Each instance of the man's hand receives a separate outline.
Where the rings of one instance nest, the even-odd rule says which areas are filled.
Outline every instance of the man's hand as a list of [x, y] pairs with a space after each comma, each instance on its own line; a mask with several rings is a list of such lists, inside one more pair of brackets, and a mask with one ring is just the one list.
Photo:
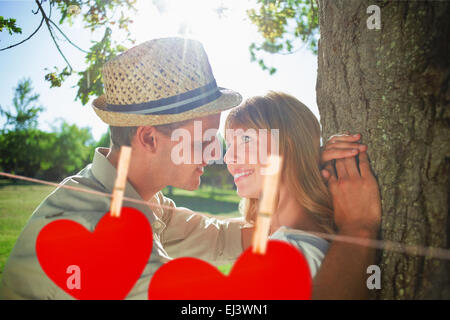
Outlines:
[[351, 233], [355, 231], [367, 231], [372, 233], [376, 233], [380, 225], [381, 217], [381, 203], [379, 189], [376, 180], [371, 171], [366, 151], [359, 154], [359, 171], [357, 166], [355, 157], [336, 160], [337, 177], [330, 163], [322, 172], [323, 176], [329, 176], [328, 183], [329, 189], [332, 195], [334, 210], [334, 214], [335, 222], [341, 233]]
[[[339, 230], [338, 234], [348, 236], [368, 239], [375, 238], [379, 228], [381, 217], [381, 202], [377, 183], [370, 170], [367, 153], [362, 151], [359, 155], [359, 172], [357, 167], [355, 157], [336, 160], [337, 177], [331, 163], [327, 164], [326, 169], [322, 170], [323, 176], [328, 179], [328, 185], [333, 201], [335, 222]], [[313, 299], [369, 299], [369, 292], [366, 286], [367, 274], [367, 267], [375, 263], [375, 249], [365, 246], [343, 242], [335, 240], [331, 244], [319, 270], [314, 279], [313, 294]]]

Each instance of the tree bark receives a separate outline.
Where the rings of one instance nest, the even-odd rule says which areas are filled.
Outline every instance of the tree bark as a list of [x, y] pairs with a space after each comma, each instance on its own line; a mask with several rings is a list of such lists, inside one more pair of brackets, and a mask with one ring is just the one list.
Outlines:
[[[324, 139], [335, 133], [347, 130], [353, 133], [362, 133], [362, 142], [369, 145], [368, 152], [372, 168], [380, 186], [383, 212], [380, 239], [420, 246], [450, 248], [449, 185], [450, 151], [450, 86], [450, 3], [438, 1], [319, 0], [320, 41], [318, 55], [317, 101], [320, 113]], [[450, 261], [384, 250], [379, 254], [377, 263], [382, 269], [382, 288], [373, 292], [376, 299], [450, 299]], [[366, 12], [369, 5], [377, 5], [381, 10], [381, 29], [368, 29], [366, 20], [372, 15]]]

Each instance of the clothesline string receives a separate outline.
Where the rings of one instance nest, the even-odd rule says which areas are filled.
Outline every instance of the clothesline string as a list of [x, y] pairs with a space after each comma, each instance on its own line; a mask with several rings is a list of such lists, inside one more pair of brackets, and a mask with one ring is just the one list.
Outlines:
[[[373, 248], [383, 250], [414, 255], [423, 256], [428, 258], [432, 258], [446, 260], [450, 260], [450, 250], [442, 248], [432, 247], [427, 247], [415, 245], [409, 245], [397, 242], [382, 240], [378, 240], [346, 236], [329, 234], [312, 231], [307, 231], [307, 232], [327, 240], [344, 242]], [[16, 175], [4, 172], [0, 172], [0, 176], [4, 176], [13, 179], [21, 180], [68, 189], [70, 190], [88, 193], [95, 195], [112, 198], [112, 194], [71, 186], [23, 176]], [[175, 207], [167, 206], [160, 204], [154, 204], [149, 201], [142, 200], [126, 197], [122, 200], [146, 205], [152, 208], [156, 208], [167, 209], [177, 211], [181, 211], [186, 209], [179, 209]], [[300, 234], [306, 231], [294, 231], [291, 232]], [[191, 211], [196, 214], [203, 214], [203, 213]]]

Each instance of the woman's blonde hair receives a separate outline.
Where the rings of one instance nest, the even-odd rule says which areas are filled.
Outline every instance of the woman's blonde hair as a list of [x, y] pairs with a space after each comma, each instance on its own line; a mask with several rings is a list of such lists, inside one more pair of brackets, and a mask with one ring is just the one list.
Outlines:
[[[308, 215], [310, 215], [325, 232], [334, 233], [336, 229], [333, 218], [333, 210], [331, 196], [322, 178], [320, 171], [320, 125], [313, 113], [302, 103], [294, 97], [285, 93], [271, 91], [263, 96], [256, 96], [248, 99], [239, 106], [233, 109], [227, 117], [225, 128], [262, 129], [279, 129], [279, 152], [283, 157], [282, 179], [298, 202]], [[240, 208], [248, 222], [254, 223], [258, 208], [258, 199], [252, 199], [244, 198]]]

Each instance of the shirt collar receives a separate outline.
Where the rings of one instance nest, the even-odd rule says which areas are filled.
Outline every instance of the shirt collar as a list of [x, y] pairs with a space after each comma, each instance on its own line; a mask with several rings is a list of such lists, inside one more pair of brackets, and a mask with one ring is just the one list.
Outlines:
[[[112, 193], [112, 192], [117, 174], [117, 170], [106, 157], [110, 149], [100, 147], [95, 149], [91, 170], [94, 176], [105, 188], [107, 192]], [[150, 221], [153, 222], [155, 218], [155, 215], [148, 205], [126, 201], [124, 201], [123, 206], [133, 207], [150, 216]], [[127, 197], [139, 200], [143, 200], [135, 189], [127, 179], [124, 196]]]
[[[93, 174], [98, 181], [102, 183], [102, 184], [108, 192], [112, 192], [114, 185], [115, 180], [117, 173], [116, 169], [109, 161], [106, 157], [107, 153], [109, 152], [109, 148], [96, 148], [94, 155], [91, 169]], [[127, 185], [126, 192], [128, 189], [128, 180]]]

